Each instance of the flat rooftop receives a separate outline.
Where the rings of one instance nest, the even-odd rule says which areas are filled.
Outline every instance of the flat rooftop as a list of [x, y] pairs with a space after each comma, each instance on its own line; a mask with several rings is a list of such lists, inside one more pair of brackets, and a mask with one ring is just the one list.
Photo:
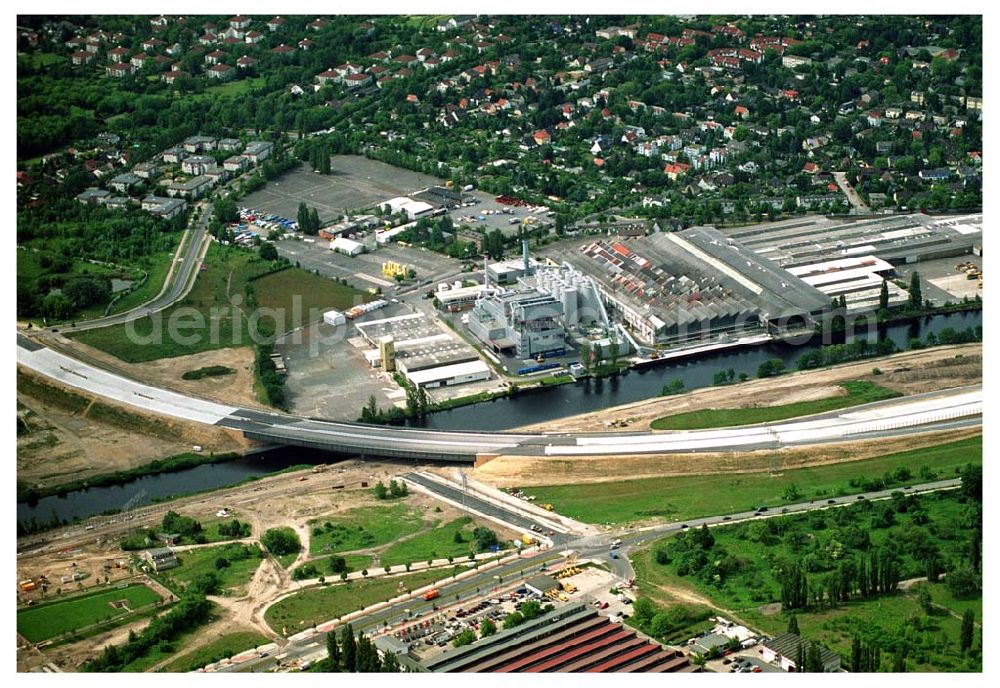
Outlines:
[[785, 268], [856, 256], [873, 256], [896, 264], [970, 252], [973, 246], [982, 240], [983, 215], [932, 217], [922, 214], [908, 214], [857, 220], [849, 220], [816, 216], [721, 230], [724, 235], [739, 242], [778, 265]]

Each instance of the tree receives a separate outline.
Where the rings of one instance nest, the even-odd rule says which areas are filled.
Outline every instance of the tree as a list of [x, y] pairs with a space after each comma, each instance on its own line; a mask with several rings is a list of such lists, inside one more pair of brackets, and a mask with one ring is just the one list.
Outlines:
[[909, 305], [911, 309], [918, 310], [922, 308], [923, 302], [921, 291], [921, 284], [919, 274], [920, 273], [914, 272], [911, 277], [909, 288]]
[[495, 623], [491, 619], [487, 618], [480, 625], [480, 637], [483, 638], [490, 636], [496, 633], [497, 627]]
[[260, 244], [260, 256], [263, 260], [272, 261], [277, 260], [279, 256], [276, 248], [273, 243], [265, 241]]
[[454, 533], [453, 542], [456, 544], [463, 544], [464, 540], [462, 536], [461, 531], [457, 531]]
[[800, 635], [799, 627], [796, 615], [792, 614], [789, 619], [787, 628], [787, 632], [797, 635]]
[[967, 609], [963, 614], [961, 622], [960, 639], [960, 650], [964, 653], [969, 651], [972, 646], [974, 634], [974, 630], [975, 614], [973, 610]]
[[331, 631], [326, 635], [326, 645], [328, 655], [326, 659], [326, 671], [331, 672], [336, 672], [341, 670], [341, 657], [339, 644], [336, 638], [335, 632]]
[[346, 672], [353, 672], [357, 671], [358, 657], [358, 648], [351, 624], [348, 624], [341, 629], [340, 643], [342, 660], [341, 664]]
[[879, 301], [879, 311], [887, 310], [889, 306], [889, 293], [887, 280], [883, 279], [880, 290]]
[[924, 612], [925, 614], [930, 615], [933, 613], [933, 605], [932, 596], [928, 587], [926, 584], [918, 585], [916, 596], [918, 604]]
[[652, 601], [648, 598], [640, 597], [633, 604], [633, 616], [637, 624], [641, 626], [649, 623], [656, 612], [656, 608]]
[[301, 548], [301, 543], [297, 534], [290, 528], [284, 527], [282, 528], [272, 528], [265, 532], [261, 539], [261, 542], [267, 550], [276, 556], [280, 556], [298, 553]]
[[377, 499], [383, 500], [388, 498], [388, 490], [386, 486], [382, 481], [378, 481], [374, 488], [374, 493]]

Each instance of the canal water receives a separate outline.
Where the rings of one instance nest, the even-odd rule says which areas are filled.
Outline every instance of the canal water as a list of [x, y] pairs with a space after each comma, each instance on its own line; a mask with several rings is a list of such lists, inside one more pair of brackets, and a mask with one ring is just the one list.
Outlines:
[[[823, 345], [819, 341], [798, 346], [782, 343], [717, 352], [641, 370], [631, 370], [617, 377], [583, 381], [433, 414], [424, 420], [419, 426], [436, 429], [501, 431], [655, 397], [666, 383], [676, 379], [683, 380], [685, 390], [711, 386], [716, 371], [729, 369], [755, 377], [759, 365], [768, 359], [781, 358], [787, 368], [795, 370], [798, 357]], [[86, 518], [108, 510], [141, 505], [166, 498], [229, 486], [254, 476], [262, 476], [299, 464], [319, 464], [340, 458], [321, 451], [287, 447], [233, 460], [135, 479], [123, 484], [75, 491], [62, 496], [43, 497], [35, 504], [17, 503], [18, 519], [26, 524], [33, 517], [42, 522], [48, 522], [53, 513], [60, 519]], [[881, 333], [864, 333], [865, 338], [884, 336], [893, 340], [900, 349], [907, 349], [909, 340], [948, 328], [962, 330], [982, 324], [981, 311], [932, 316], [917, 321], [883, 327]], [[876, 358], [871, 367], [879, 365]]]

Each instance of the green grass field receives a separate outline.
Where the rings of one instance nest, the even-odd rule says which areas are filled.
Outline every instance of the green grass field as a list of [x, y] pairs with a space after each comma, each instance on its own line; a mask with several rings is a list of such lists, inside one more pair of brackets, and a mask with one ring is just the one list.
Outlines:
[[[394, 566], [400, 564], [419, 562], [450, 557], [466, 557], [475, 551], [475, 543], [472, 537], [472, 532], [476, 525], [470, 517], [465, 516], [435, 527], [417, 535], [394, 544], [380, 554], [380, 565]], [[456, 532], [461, 532], [464, 542], [456, 543], [453, 538]]]
[[243, 79], [232, 81], [217, 85], [208, 87], [200, 94], [194, 94], [191, 98], [196, 99], [206, 97], [214, 97], [238, 95], [259, 87], [265, 83], [265, 77], [259, 76], [253, 78]]
[[982, 463], [982, 436], [977, 436], [955, 442], [863, 460], [816, 467], [788, 470], [777, 476], [766, 473], [748, 473], [642, 479], [574, 485], [534, 487], [527, 490], [540, 503], [551, 503], [559, 513], [590, 523], [621, 523], [654, 519], [681, 519], [751, 510], [760, 505], [780, 505], [789, 486], [796, 486], [805, 500], [828, 494], [852, 494], [862, 490], [848, 486], [848, 481], [859, 476], [880, 476], [899, 467], [907, 467], [913, 474], [912, 479], [904, 481], [899, 485], [927, 482], [928, 478], [919, 476], [920, 467], [926, 466], [943, 478], [956, 476], [955, 470], [969, 463]]
[[194, 671], [214, 662], [231, 657], [245, 651], [267, 643], [268, 639], [259, 632], [246, 631], [226, 634], [221, 636], [212, 642], [193, 651], [178, 657], [159, 669], [159, 671], [177, 673]]
[[[943, 613], [926, 616], [913, 597], [900, 593], [867, 601], [850, 602], [834, 609], [796, 615], [802, 636], [816, 641], [841, 655], [847, 667], [849, 661], [852, 641], [855, 634], [871, 634], [878, 637], [887, 637], [909, 627], [921, 632], [906, 632], [906, 638], [916, 647], [910, 651], [907, 661], [907, 672], [980, 671], [982, 666], [977, 660], [960, 655], [958, 645], [961, 620]], [[746, 620], [770, 633], [777, 634], [785, 631], [787, 627], [786, 617], [780, 615], [767, 617], [751, 611]], [[884, 671], [889, 669], [892, 658], [891, 653], [883, 651], [882, 659]], [[981, 614], [981, 600], [971, 602]]]
[[59, 63], [64, 61], [69, 63], [69, 61], [65, 56], [54, 53], [42, 52], [33, 52], [29, 53], [18, 53], [17, 58], [19, 63], [25, 63], [29, 65], [33, 68], [45, 67], [49, 65]]
[[[655, 551], [668, 545], [673, 538], [663, 538], [632, 554], [631, 558], [642, 595], [668, 605], [670, 589], [692, 589], [711, 600], [718, 608], [732, 611], [741, 620], [771, 635], [786, 631], [789, 615], [764, 611], [766, 604], [780, 601], [780, 585], [776, 573], [782, 562], [791, 559], [807, 561], [843, 538], [849, 523], [865, 531], [874, 547], [913, 540], [916, 519], [909, 513], [897, 514], [895, 524], [887, 528], [868, 528], [870, 514], [861, 503], [844, 510], [820, 512], [828, 526], [816, 530], [812, 516], [801, 515], [711, 529], [715, 544], [710, 556], [741, 563], [738, 569], [727, 572], [722, 582], [707, 579], [701, 574], [678, 575], [674, 567], [684, 558], [665, 564], [656, 563]], [[887, 648], [904, 638], [911, 650], [907, 660], [909, 671], [978, 670], [978, 660], [963, 658], [957, 650], [960, 620], [940, 609], [929, 615], [921, 610], [912, 591], [879, 596], [869, 600], [852, 600], [827, 609], [795, 612], [802, 636], [822, 643], [848, 660], [852, 640], [856, 635], [883, 643], [883, 670], [892, 658]], [[967, 507], [954, 492], [919, 497], [930, 524], [926, 529], [929, 544], [939, 547], [945, 560], [961, 560], [965, 544], [959, 528], [967, 516]], [[931, 584], [932, 600], [959, 615], [970, 608], [982, 619], [982, 599], [955, 601], [943, 583]], [[901, 579], [922, 575], [923, 564], [912, 557], [913, 550], [901, 549], [900, 554]], [[805, 545], [810, 553], [793, 550], [796, 532], [817, 543]], [[769, 541], [767, 533], [777, 530], [779, 536]], [[813, 580], [819, 580], [823, 573], [813, 573]]]
[[448, 577], [451, 571], [436, 570], [383, 578], [370, 579], [308, 589], [279, 601], [266, 611], [265, 620], [272, 629], [283, 635], [290, 635], [312, 626], [398, 595], [401, 582], [409, 589], [414, 589]]
[[[293, 325], [317, 322], [322, 319], [322, 313], [330, 309], [345, 310], [355, 305], [373, 300], [374, 296], [352, 287], [336, 283], [329, 279], [297, 268], [291, 268], [259, 278], [253, 281], [258, 303], [262, 308], [270, 308], [291, 314], [297, 310], [302, 314], [302, 321]], [[288, 328], [294, 324], [289, 322]]]
[[148, 273], [148, 278], [141, 286], [115, 302], [111, 312], [116, 313], [124, 312], [141, 305], [153, 299], [160, 293], [170, 268], [174, 253], [173, 251], [164, 251], [142, 259], [139, 266]]
[[667, 416], [653, 421], [650, 426], [655, 430], [686, 430], [747, 425], [770, 422], [832, 411], [852, 406], [899, 397], [900, 393], [885, 388], [868, 381], [850, 381], [839, 385], [847, 391], [846, 395], [775, 406], [754, 408], [708, 409]]
[[[253, 310], [248, 303], [247, 290], [253, 291], [258, 307], [274, 310], [261, 312], [260, 322], [265, 326], [274, 322], [276, 332], [282, 332], [295, 326], [320, 319], [323, 310], [346, 307], [369, 297], [362, 292], [296, 268], [288, 268], [273, 273], [277, 264], [261, 260], [256, 252], [212, 244], [193, 288], [184, 300], [155, 319], [144, 318], [131, 325], [105, 328], [70, 335], [83, 343], [105, 351], [128, 362], [143, 362], [228, 347], [253, 345], [248, 323]], [[178, 323], [177, 336], [169, 336], [172, 317]], [[139, 343], [132, 342], [130, 331], [137, 335]], [[295, 323], [296, 314], [301, 314], [301, 322]], [[192, 308], [198, 315], [189, 314]]]
[[[343, 556], [347, 568], [347, 572], [356, 572], [371, 568], [373, 559], [373, 555], [354, 555], [348, 554]], [[311, 564], [317, 568], [319, 572], [317, 576], [323, 576], [326, 580], [334, 581], [338, 579], [339, 575], [330, 571], [329, 564], [329, 559], [335, 555], [330, 555], [312, 559], [308, 562], [296, 568], [297, 570]]]
[[157, 602], [162, 598], [147, 586], [135, 584], [122, 589], [116, 588], [105, 589], [68, 599], [43, 604], [18, 610], [17, 617], [17, 631], [31, 642], [38, 642], [60, 636], [97, 623], [108, 621], [130, 614], [128, 610], [114, 608], [111, 603], [127, 599], [128, 609], [135, 610]]
[[[223, 595], [237, 597], [245, 593], [247, 584], [261, 564], [262, 558], [258, 556], [239, 559], [250, 546], [235, 543], [227, 545], [198, 548], [177, 553], [181, 566], [163, 572], [160, 576], [165, 585], [175, 590], [183, 590], [200, 576], [209, 573], [215, 573], [219, 578]], [[229, 560], [229, 565], [220, 569], [216, 567], [216, 562], [220, 557]]]
[[[381, 546], [418, 531], [422, 528], [422, 520], [420, 514], [401, 501], [385, 506], [377, 506], [357, 508], [328, 518], [320, 518], [309, 522], [309, 526], [314, 530], [310, 538], [310, 553], [314, 555], [352, 551]], [[331, 523], [332, 529], [324, 527], [327, 522]], [[317, 536], [315, 528], [324, 531]]]

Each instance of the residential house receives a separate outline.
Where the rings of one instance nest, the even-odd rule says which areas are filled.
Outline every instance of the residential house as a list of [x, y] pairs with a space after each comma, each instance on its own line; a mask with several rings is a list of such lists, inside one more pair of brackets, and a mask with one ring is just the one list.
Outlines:
[[142, 183], [143, 180], [134, 173], [127, 172], [118, 175], [110, 180], [108, 184], [112, 188], [123, 193], [127, 193], [132, 187]]
[[258, 59], [245, 55], [236, 61], [236, 65], [238, 69], [243, 70], [254, 68], [258, 63]]
[[241, 15], [237, 15], [229, 18], [228, 23], [231, 28], [239, 30], [243, 30], [247, 28], [251, 25], [251, 20], [249, 17]]
[[140, 52], [133, 56], [130, 60], [130, 64], [137, 69], [141, 69], [145, 65], [146, 61], [149, 57], [145, 52]]
[[235, 68], [225, 64], [216, 64], [205, 71], [209, 79], [228, 80], [235, 74]]
[[256, 44], [262, 41], [264, 37], [264, 34], [258, 31], [251, 31], [245, 34], [244, 39], [246, 43], [251, 44]]
[[253, 141], [248, 143], [242, 155], [250, 160], [253, 164], [258, 165], [269, 157], [275, 145], [271, 142], [263, 141]]
[[226, 159], [223, 163], [223, 167], [226, 171], [234, 173], [241, 173], [248, 167], [249, 163], [248, 159], [240, 155], [235, 155]]
[[129, 52], [127, 48], [120, 46], [108, 51], [107, 55], [110, 60], [115, 63], [120, 63], [124, 61]]
[[196, 199], [201, 197], [208, 192], [210, 188], [214, 185], [214, 181], [206, 176], [202, 175], [183, 182], [176, 181], [169, 183], [166, 187], [167, 194], [171, 197], [184, 197], [192, 199]]
[[81, 203], [89, 205], [103, 204], [112, 194], [106, 190], [92, 187], [87, 189], [76, 196], [76, 200]]
[[144, 162], [138, 164], [133, 167], [132, 171], [135, 176], [143, 180], [150, 180], [156, 178], [159, 174], [159, 168], [154, 162]]
[[236, 138], [223, 138], [218, 141], [218, 149], [224, 151], [238, 151], [242, 150], [243, 145], [241, 140]]
[[162, 153], [162, 158], [165, 163], [171, 164], [175, 164], [180, 162], [187, 157], [187, 151], [181, 146], [177, 146], [166, 149]]
[[268, 30], [273, 33], [281, 29], [287, 24], [287, 20], [279, 16], [277, 16], [270, 20], [266, 23]]
[[86, 65], [92, 63], [95, 57], [93, 53], [85, 51], [76, 51], [71, 54], [71, 63], [76, 66]]
[[130, 76], [134, 73], [134, 68], [131, 63], [116, 63], [108, 66], [105, 69], [106, 75], [113, 78], [122, 78]]
[[215, 161], [211, 156], [197, 155], [193, 155], [181, 161], [181, 170], [186, 174], [194, 176], [204, 174], [207, 168], [215, 165]]
[[179, 70], [170, 70], [162, 73], [160, 77], [161, 80], [169, 85], [173, 85], [178, 79], [187, 75], [187, 73]]
[[204, 151], [213, 150], [217, 147], [217, 141], [215, 137], [200, 135], [194, 135], [186, 138], [182, 144], [185, 150], [189, 153], [196, 153]]
[[224, 61], [226, 57], [226, 53], [220, 50], [216, 50], [205, 55], [204, 60], [207, 64], [211, 65], [215, 65], [220, 64]]
[[681, 176], [686, 175], [691, 168], [691, 165], [677, 162], [666, 165], [663, 172], [673, 181], [675, 181]]
[[369, 74], [361, 73], [355, 73], [353, 74], [349, 74], [343, 77], [343, 82], [349, 90], [350, 89], [357, 88], [372, 83], [372, 78]]

